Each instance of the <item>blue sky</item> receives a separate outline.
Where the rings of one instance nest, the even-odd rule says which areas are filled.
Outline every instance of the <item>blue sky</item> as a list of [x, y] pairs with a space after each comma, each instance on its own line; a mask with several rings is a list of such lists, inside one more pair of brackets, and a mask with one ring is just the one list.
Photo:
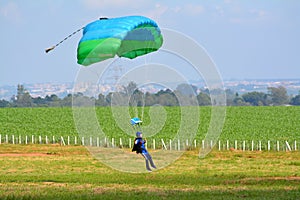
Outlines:
[[58, 42], [66, 36], [90, 22], [102, 16], [113, 17], [128, 15], [143, 15], [154, 19], [161, 28], [170, 28], [181, 32], [191, 37], [204, 47], [216, 64], [223, 79], [275, 79], [300, 78], [300, 36], [300, 0], [270, 0], [266, 1], [250, 0], [191, 1], [169, 0], [162, 1], [148, 0], [75, 0], [71, 1], [55, 0], [45, 0], [41, 1], [33, 0], [0, 0], [0, 22], [1, 26], [0, 49], [1, 62], [0, 85], [14, 85], [20, 83], [73, 82], [80, 67], [76, 62], [76, 48], [82, 33], [76, 35], [49, 54], [45, 54], [44, 49]]

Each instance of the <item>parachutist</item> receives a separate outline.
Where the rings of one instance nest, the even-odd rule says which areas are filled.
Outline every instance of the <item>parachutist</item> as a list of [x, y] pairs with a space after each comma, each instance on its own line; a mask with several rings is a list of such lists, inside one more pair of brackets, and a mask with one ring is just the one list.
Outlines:
[[[142, 134], [141, 132], [137, 132], [136, 135], [135, 142], [134, 140], [134, 145], [132, 151], [136, 151], [137, 154], [141, 153], [144, 158], [145, 158], [146, 168], [148, 171], [152, 171], [150, 167], [151, 164], [152, 169], [153, 168], [156, 169], [156, 167], [153, 161], [151, 156], [147, 150], [145, 146], [146, 140], [142, 138]], [[150, 162], [150, 165], [149, 164]]]

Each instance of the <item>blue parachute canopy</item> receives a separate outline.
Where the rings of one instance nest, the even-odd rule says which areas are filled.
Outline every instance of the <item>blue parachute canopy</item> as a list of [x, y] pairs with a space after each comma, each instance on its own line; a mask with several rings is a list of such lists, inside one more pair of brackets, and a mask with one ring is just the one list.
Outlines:
[[163, 40], [160, 29], [159, 28], [155, 21], [143, 16], [125, 16], [127, 17], [109, 18], [102, 18], [99, 20], [92, 22], [84, 27], [83, 35], [78, 45], [77, 54], [78, 63], [82, 65], [87, 66], [116, 56], [132, 59], [158, 50], [162, 46]]
[[138, 124], [142, 123], [142, 120], [141, 120], [137, 117], [133, 118], [130, 120], [132, 126], [136, 125], [140, 125]]

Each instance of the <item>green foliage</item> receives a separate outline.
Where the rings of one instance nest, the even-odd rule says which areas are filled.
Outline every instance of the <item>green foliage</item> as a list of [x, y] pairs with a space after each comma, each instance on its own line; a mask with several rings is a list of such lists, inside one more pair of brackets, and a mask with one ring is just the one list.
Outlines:
[[[158, 104], [162, 106], [180, 106], [191, 105], [208, 106], [212, 105], [210, 95], [218, 95], [223, 94], [223, 90], [219, 89], [215, 89], [210, 91], [207, 89], [203, 90], [199, 90], [196, 86], [187, 84], [181, 84], [177, 86], [176, 90], [173, 91], [169, 89], [159, 90], [157, 93], [143, 92], [137, 88], [137, 84], [131, 81], [127, 86], [123, 86], [123, 90], [116, 92], [110, 92], [105, 95], [100, 93], [97, 98], [85, 95], [84, 93], [70, 94], [61, 99], [57, 95], [53, 94], [45, 97], [31, 97], [28, 91], [24, 87], [23, 85], [18, 85], [17, 91], [17, 95], [12, 97], [10, 101], [0, 100], [0, 107], [72, 107], [72, 101], [75, 97], [78, 103], [84, 104], [91, 101], [95, 102], [95, 106], [109, 106], [113, 105], [122, 106], [152, 106]], [[225, 89], [227, 106], [256, 106], [279, 105], [291, 104], [292, 105], [300, 105], [300, 100], [299, 95], [288, 97], [286, 88], [279, 86], [278, 88], [274, 87], [268, 87], [269, 94], [254, 91], [246, 93], [241, 96], [229, 89]]]
[[265, 93], [261, 92], [250, 92], [248, 93], [247, 93], [243, 95], [242, 94], [242, 98], [243, 98], [245, 102], [249, 102], [252, 105], [256, 106], [260, 106], [267, 105], [267, 95]]
[[268, 90], [270, 94], [269, 94], [271, 98], [272, 102], [272, 104], [276, 105], [280, 105], [287, 104], [289, 102], [286, 88], [282, 87], [284, 86], [279, 86], [278, 88], [274, 87], [268, 87]]
[[296, 105], [300, 106], [300, 94], [298, 95], [297, 95], [291, 99], [291, 103], [292, 105]]

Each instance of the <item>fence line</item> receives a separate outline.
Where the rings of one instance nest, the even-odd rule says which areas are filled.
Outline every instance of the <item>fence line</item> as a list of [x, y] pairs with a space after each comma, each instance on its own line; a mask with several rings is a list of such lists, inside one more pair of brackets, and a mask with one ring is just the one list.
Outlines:
[[[152, 140], [147, 142], [147, 148], [155, 150], [158, 149], [171, 150], [175, 150], [179, 151], [197, 148], [205, 149], [203, 148], [214, 148], [220, 151], [223, 150], [229, 150], [252, 151], [298, 151], [298, 140], [288, 141], [278, 141], [280, 140], [273, 141], [269, 140], [265, 141], [257, 140], [244, 140], [240, 141], [236, 140], [218, 140], [214, 146], [212, 141], [208, 141], [202, 140], [200, 141], [195, 139], [191, 141], [187, 140], [184, 141], [179, 139], [173, 140], [163, 140], [165, 139], [156, 140], [154, 137]], [[54, 144], [58, 143], [63, 146], [70, 145], [76, 145], [91, 146], [100, 147], [123, 148], [132, 148], [132, 142], [133, 138], [109, 138], [90, 137], [66, 136], [52, 136], [52, 140], [47, 136], [39, 136], [31, 135], [31, 137], [26, 135], [26, 136], [5, 135], [4, 138], [0, 133], [0, 144]]]

